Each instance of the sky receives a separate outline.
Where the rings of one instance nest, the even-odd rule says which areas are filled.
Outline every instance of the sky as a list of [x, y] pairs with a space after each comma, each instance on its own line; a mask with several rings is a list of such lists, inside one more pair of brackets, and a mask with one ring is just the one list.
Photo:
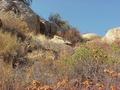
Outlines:
[[37, 14], [46, 19], [48, 19], [49, 15], [55, 13], [59, 13], [63, 19], [67, 20], [71, 25], [75, 27], [82, 33], [95, 33], [100, 35], [104, 35], [108, 30], [115, 27], [119, 27], [120, 25], [120, 0], [33, 0], [32, 6], [31, 7]]

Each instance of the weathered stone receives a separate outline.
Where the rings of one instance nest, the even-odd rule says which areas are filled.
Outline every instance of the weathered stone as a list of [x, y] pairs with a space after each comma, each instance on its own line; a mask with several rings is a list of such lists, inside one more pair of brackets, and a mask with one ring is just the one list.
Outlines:
[[112, 44], [112, 43], [120, 41], [120, 27], [116, 28], [115, 28], [108, 30], [108, 31], [105, 36], [104, 36], [102, 40], [110, 44]]
[[58, 36], [55, 35], [54, 38], [53, 37], [50, 41], [54, 43], [61, 44], [66, 44], [71, 45], [72, 43], [68, 41], [63, 39], [62, 37]]
[[92, 33], [86, 33], [88, 34], [83, 34], [82, 37], [83, 39], [88, 41], [100, 38], [101, 37], [96, 34]]

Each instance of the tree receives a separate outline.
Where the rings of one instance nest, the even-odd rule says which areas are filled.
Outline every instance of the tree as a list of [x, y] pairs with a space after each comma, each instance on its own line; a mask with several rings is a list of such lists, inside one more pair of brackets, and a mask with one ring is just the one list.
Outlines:
[[32, 2], [32, 0], [19, 0], [25, 3], [26, 5], [30, 6]]
[[67, 21], [63, 20], [59, 14], [57, 13], [55, 14], [51, 14], [48, 19], [49, 19], [49, 21], [54, 23], [58, 25], [61, 29], [65, 30], [69, 30], [71, 27], [71, 26]]

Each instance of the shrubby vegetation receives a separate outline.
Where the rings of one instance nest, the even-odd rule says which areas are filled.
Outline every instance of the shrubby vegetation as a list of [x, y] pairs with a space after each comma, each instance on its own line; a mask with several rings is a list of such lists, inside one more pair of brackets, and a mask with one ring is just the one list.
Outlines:
[[56, 14], [51, 14], [49, 17], [49, 21], [58, 25], [61, 29], [60, 31], [57, 31], [57, 35], [63, 38], [64, 39], [69, 41], [74, 45], [77, 43], [82, 41], [82, 36], [81, 38], [80, 32], [75, 28], [71, 26], [73, 25], [71, 25], [66, 21], [63, 19], [62, 18], [58, 13]]
[[[67, 21], [63, 20], [59, 14], [54, 14], [49, 16], [49, 21], [56, 24], [60, 27], [60, 31], [57, 31], [57, 35], [63, 37], [63, 39], [70, 41], [73, 45], [73, 47], [69, 45], [62, 44], [50, 42], [50, 40], [44, 36], [35, 35], [35, 34], [26, 31], [26, 29], [15, 31], [8, 28], [7, 29], [4, 33], [2, 29], [0, 32], [0, 69], [0, 90], [119, 90], [120, 82], [120, 43], [119, 41], [112, 44], [111, 45], [101, 41], [100, 39], [96, 39], [91, 41], [82, 42], [80, 42], [84, 40], [81, 37], [80, 33], [77, 29], [72, 27]], [[29, 6], [32, 0], [20, 0], [22, 1]], [[19, 42], [19, 38], [23, 38], [21, 37], [25, 38]], [[5, 60], [10, 61], [10, 63], [6, 63]], [[19, 23], [15, 25], [17, 25], [21, 24], [18, 22], [15, 23]], [[49, 26], [49, 22], [47, 22], [48, 24], [48, 28]], [[23, 34], [27, 32], [27, 34]]]
[[83, 40], [79, 31], [74, 28], [71, 28], [71, 29], [60, 32], [57, 33], [57, 35], [63, 37], [63, 39], [70, 41], [73, 45], [76, 45], [74, 44], [79, 43], [83, 41]]
[[[34, 57], [34, 55], [36, 56], [35, 60], [31, 59], [29, 59], [28, 65], [31, 65], [28, 67], [24, 68], [21, 74], [18, 74], [19, 72], [14, 73], [12, 69], [9, 69], [9, 75], [12, 77], [7, 77], [6, 75], [2, 75], [3, 79], [2, 78], [3, 82], [5, 77], [7, 80], [8, 78], [9, 82], [4, 83], [3, 87], [4, 86], [10, 85], [9, 87], [13, 88], [12, 84], [13, 85], [17, 88], [17, 87], [24, 89], [23, 85], [26, 85], [26, 83], [30, 84], [29, 82], [32, 82], [32, 83], [32, 85], [30, 87], [40, 88], [45, 86], [43, 85], [47, 85], [51, 88], [60, 88], [57, 90], [61, 90], [63, 88], [67, 88], [67, 90], [74, 87], [74, 88], [82, 90], [86, 88], [90, 88], [90, 90], [94, 88], [95, 90], [99, 90], [99, 88], [107, 89], [110, 90], [111, 88], [115, 88], [117, 87], [116, 83], [119, 84], [120, 76], [119, 77], [120, 72], [119, 65], [120, 67], [120, 62], [119, 57], [120, 59], [119, 52], [120, 54], [119, 48], [119, 44], [117, 44], [109, 45], [109, 44], [98, 41], [92, 41], [84, 43], [79, 43], [79, 47], [77, 47], [75, 48], [75, 52], [71, 55], [67, 55], [66, 57], [63, 53], [59, 58], [55, 59], [54, 56], [55, 54], [56, 56], [56, 52], [52, 51], [52, 49], [45, 49], [44, 47], [38, 46], [39, 50], [37, 49], [39, 51], [33, 51], [30, 55]], [[36, 83], [37, 83], [41, 84], [37, 86], [34, 86], [33, 82]], [[9, 78], [13, 78], [14, 79], [11, 79], [9, 80]], [[5, 68], [2, 69], [4, 69], [3, 71], [4, 73]], [[59, 50], [57, 53], [60, 53]], [[36, 81], [32, 81], [33, 80], [38, 80]], [[15, 79], [14, 78], [14, 76], [16, 76]], [[9, 83], [12, 82], [13, 84]], [[18, 90], [20, 90], [21, 89], [16, 89]], [[57, 45], [53, 46], [56, 47], [56, 46]], [[5, 73], [8, 74], [8, 72]], [[19, 84], [18, 85], [18, 86], [15, 85]], [[35, 55], [37, 54], [38, 56]], [[77, 86], [76, 84], [77, 82]]]
[[48, 19], [49, 19], [49, 21], [54, 23], [58, 25], [61, 29], [65, 30], [69, 30], [72, 26], [66, 21], [63, 19], [62, 18], [60, 15], [61, 14], [55, 13], [57, 14], [51, 14]]
[[[111, 45], [106, 43], [99, 40], [95, 40], [81, 43], [78, 43], [78, 46], [74, 48], [76, 50], [70, 51], [65, 49], [71, 49], [61, 45], [55, 44], [48, 42], [47, 38], [44, 40], [37, 36], [33, 36], [32, 35], [32, 39], [23, 41], [23, 48], [19, 47], [19, 50], [16, 48], [21, 45], [18, 41], [17, 37], [7, 32], [2, 32], [1, 30], [0, 35], [0, 46], [1, 44], [0, 50], [0, 54], [8, 55], [7, 54], [7, 53], [11, 53], [11, 54], [17, 51], [22, 52], [22, 54], [17, 53], [15, 65], [19, 65], [24, 64], [26, 65], [21, 67], [15, 68], [11, 68], [11, 65], [7, 64], [3, 62], [0, 62], [2, 68], [1, 68], [0, 72], [4, 72], [0, 74], [0, 79], [2, 80], [1, 85], [2, 90], [7, 90], [4, 88], [12, 88], [12, 90], [22, 90], [26, 89], [26, 86], [30, 85], [30, 82], [38, 83], [42, 83], [42, 86], [37, 87], [33, 84], [29, 87], [41, 88], [39, 87], [44, 87], [44, 85], [48, 85], [49, 86], [54, 90], [53, 88], [60, 88], [57, 90], [61, 90], [63, 88], [67, 88], [67, 90], [71, 89], [73, 87], [81, 90], [85, 88], [90, 88], [90, 90], [93, 88], [96, 90], [98, 90], [98, 88], [104, 88], [109, 90], [114, 87], [118, 87], [115, 83], [119, 84], [120, 76], [120, 68], [119, 70], [120, 63], [120, 59], [119, 61], [120, 55], [119, 56], [120, 51], [120, 47], [119, 42], [112, 44]], [[76, 36], [80, 36], [79, 33], [74, 30], [70, 29], [72, 30], [69, 33], [66, 29], [67, 32], [63, 35], [65, 39], [72, 40], [75, 44], [74, 40], [81, 40], [80, 37], [73, 37]], [[25, 42], [27, 44], [27, 48], [26, 45], [24, 47]], [[22, 51], [18, 51], [20, 50], [24, 50]], [[13, 59], [12, 64], [14, 60], [15, 59]], [[68, 54], [71, 53], [72, 51], [72, 54]], [[29, 52], [26, 51], [29, 50]], [[77, 82], [77, 87], [76, 85]]]

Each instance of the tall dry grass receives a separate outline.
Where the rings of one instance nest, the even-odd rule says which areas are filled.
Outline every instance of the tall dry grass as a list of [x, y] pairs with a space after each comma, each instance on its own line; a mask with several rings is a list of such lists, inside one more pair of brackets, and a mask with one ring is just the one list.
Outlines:
[[[29, 61], [30, 65], [22, 68], [16, 69], [12, 69], [9, 65], [2, 62], [0, 62], [1, 69], [0, 70], [0, 84], [1, 90], [23, 90], [30, 86], [31, 89], [27, 89], [30, 90], [38, 90], [42, 88], [43, 90], [47, 90], [47, 89], [44, 88], [49, 88], [48, 90], [115, 90], [119, 90], [120, 83], [120, 68], [119, 70], [120, 64], [120, 57], [119, 52], [120, 54], [120, 49], [118, 45], [109, 45], [106, 43], [96, 41], [92, 42], [89, 42], [80, 44], [79, 47], [75, 48], [75, 52], [72, 53], [74, 54], [66, 54], [71, 51], [67, 50], [69, 51], [65, 50], [70, 48], [62, 47], [61, 45], [59, 46], [56, 44], [51, 44], [50, 46], [49, 42], [43, 44], [44, 47], [38, 46], [39, 47], [29, 54], [31, 57]], [[56, 53], [52, 51], [54, 50], [60, 54], [60, 57], [56, 59], [54, 58], [55, 54]], [[32, 56], [36, 56], [35, 58], [32, 58]], [[35, 82], [31, 82], [34, 81], [35, 79]], [[41, 83], [40, 84], [40, 85], [37, 84]]]
[[11, 53], [15, 51], [18, 46], [18, 44], [17, 37], [13, 35], [9, 34], [11, 33], [3, 32], [0, 30], [0, 54], [2, 54]]

